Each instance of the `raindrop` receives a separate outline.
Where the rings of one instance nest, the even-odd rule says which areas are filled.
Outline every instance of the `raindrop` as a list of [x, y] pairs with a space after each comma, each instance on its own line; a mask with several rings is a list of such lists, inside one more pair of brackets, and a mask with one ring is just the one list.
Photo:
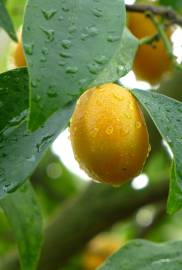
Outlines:
[[107, 41], [110, 42], [115, 42], [119, 40], [121, 38], [118, 36], [114, 35], [110, 35], [107, 37]]
[[100, 69], [98, 65], [96, 64], [90, 64], [89, 66], [88, 64], [88, 68], [90, 72], [90, 73], [95, 74], [97, 74], [98, 73]]
[[31, 81], [31, 85], [34, 89], [35, 88], [37, 87], [37, 83], [35, 81]]
[[43, 55], [48, 55], [48, 48], [44, 47], [43, 47], [41, 51]]
[[67, 5], [64, 5], [62, 8], [63, 11], [65, 12], [69, 12], [70, 9], [69, 8]]
[[68, 49], [70, 48], [72, 44], [70, 40], [63, 40], [61, 44], [62, 44], [63, 48]]
[[96, 27], [92, 26], [88, 28], [87, 27], [87, 31], [90, 36], [96, 36], [98, 33], [98, 29]]
[[9, 127], [15, 126], [19, 125], [22, 121], [26, 119], [27, 115], [27, 110], [24, 110], [24, 111], [20, 113], [20, 115], [13, 118], [8, 122]]
[[50, 19], [56, 14], [57, 10], [53, 9], [48, 10], [42, 9], [42, 13], [47, 21], [48, 20]]
[[32, 43], [28, 44], [24, 44], [24, 47], [25, 51], [28, 55], [32, 55], [33, 54], [34, 44]]
[[166, 136], [166, 141], [169, 143], [173, 142], [172, 141], [170, 137], [168, 136]]
[[120, 64], [117, 68], [117, 72], [119, 75], [125, 73], [125, 67], [121, 65]]
[[75, 25], [73, 25], [69, 27], [68, 30], [68, 31], [70, 34], [76, 32], [77, 29]]
[[103, 9], [96, 8], [92, 10], [93, 14], [97, 17], [101, 17], [103, 15], [102, 10]]
[[47, 37], [47, 39], [50, 43], [51, 42], [54, 40], [55, 31], [51, 29], [49, 30], [45, 29], [41, 27], [40, 27], [43, 32], [44, 32]]
[[50, 135], [49, 135], [43, 138], [40, 143], [36, 145], [37, 150], [39, 153], [49, 145], [53, 140], [54, 134]]
[[49, 88], [47, 94], [49, 97], [54, 98], [52, 97], [57, 97], [57, 93], [55, 89], [55, 87], [56, 86], [53, 85], [49, 86]]
[[36, 94], [34, 98], [34, 100], [37, 104], [41, 99], [41, 98], [39, 94]]
[[32, 163], [36, 161], [36, 159], [35, 155], [30, 156], [32, 157], [27, 158], [28, 163], [29, 162], [33, 162]]
[[94, 59], [96, 63], [100, 64], [104, 64], [107, 60], [106, 56], [102, 55]]
[[62, 57], [67, 58], [71, 58], [71, 57], [70, 53], [66, 52], [61, 52], [58, 54]]
[[[11, 184], [7, 183], [5, 185], [4, 184], [2, 188], [4, 193], [8, 193], [11, 187]], [[1, 178], [0, 177], [0, 179], [1, 179]]]
[[46, 57], [42, 56], [40, 60], [42, 62], [46, 62]]
[[135, 125], [137, 129], [140, 129], [142, 126], [141, 122], [139, 121], [137, 121]]
[[75, 66], [71, 66], [73, 67], [67, 67], [66, 69], [66, 73], [69, 73], [74, 74], [78, 72], [78, 68]]
[[64, 61], [60, 61], [59, 64], [59, 66], [65, 66], [66, 62]]
[[60, 21], [61, 21], [65, 18], [62, 16], [61, 16], [57, 19]]
[[87, 39], [89, 35], [84, 33], [82, 33], [81, 36], [81, 40], [84, 40], [82, 41], [86, 40], [86, 37]]
[[112, 126], [108, 126], [105, 131], [107, 135], [111, 135], [113, 132], [113, 127]]
[[117, 93], [113, 93], [113, 95], [117, 100], [122, 101], [123, 100], [123, 96], [121, 94]]
[[82, 86], [86, 84], [87, 83], [87, 79], [81, 79], [80, 81], [79, 79], [79, 84]]
[[3, 106], [3, 102], [1, 100], [0, 102], [0, 108], [4, 107]]

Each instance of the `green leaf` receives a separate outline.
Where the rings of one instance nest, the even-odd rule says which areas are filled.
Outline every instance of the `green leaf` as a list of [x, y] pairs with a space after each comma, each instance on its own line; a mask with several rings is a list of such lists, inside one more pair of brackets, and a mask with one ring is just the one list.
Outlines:
[[169, 242], [162, 244], [156, 244], [148, 241], [142, 240], [135, 240], [130, 242], [109, 258], [98, 270], [110, 270], [112, 269], [131, 270], [177, 270], [181, 269], [182, 261], [181, 251], [182, 249], [182, 242], [180, 241], [173, 242]]
[[15, 41], [17, 41], [16, 33], [12, 22], [10, 17], [4, 5], [4, 1], [2, 0], [0, 0], [0, 27], [2, 27], [7, 33], [10, 37], [11, 38]]
[[150, 115], [155, 124], [162, 136], [167, 142], [171, 148], [174, 155], [174, 160], [172, 172], [171, 177], [170, 191], [168, 201], [168, 212], [173, 213], [182, 207], [182, 103], [169, 97], [165, 96], [152, 92], [148, 92], [140, 90], [132, 90], [132, 92], [146, 109]]
[[[12, 124], [13, 121], [9, 121], [11, 124], [10, 126], [6, 125], [6, 126], [0, 134], [0, 197], [11, 191], [23, 183], [32, 173], [36, 167], [46, 149], [47, 149], [57, 136], [67, 125], [72, 113], [74, 108], [74, 104], [69, 104], [51, 116], [49, 120], [35, 132], [31, 133], [27, 131], [27, 123], [24, 121], [17, 124], [16, 121], [14, 127]], [[27, 74], [23, 68], [18, 71], [20, 72], [10, 71], [0, 77], [0, 83], [2, 78], [7, 80], [5, 84], [8, 89], [9, 94], [9, 98], [12, 98], [9, 103], [13, 103], [14, 94], [11, 94], [17, 90], [16, 85], [18, 79], [23, 81], [28, 82]], [[22, 94], [20, 98], [22, 99], [22, 104], [24, 104], [23, 100], [26, 102], [28, 93], [28, 84], [20, 83], [20, 87], [21, 86], [25, 87], [25, 92], [21, 89], [20, 91]], [[17, 119], [22, 113], [20, 110], [17, 110]], [[23, 113], [27, 112], [24, 109], [24, 105], [22, 105]], [[13, 119], [16, 119], [16, 115], [13, 115]], [[19, 92], [17, 91], [17, 92], [19, 96]], [[17, 77], [14, 75], [17, 74]]]
[[37, 129], [51, 114], [73, 100], [73, 97], [78, 96], [81, 90], [89, 88], [112, 59], [120, 48], [125, 21], [125, 8], [123, 0], [99, 0], [95, 1], [85, 0], [77, 0], [73, 1], [57, 0], [52, 1], [48, 0], [29, 0], [26, 11], [23, 32], [23, 42], [31, 80], [31, 108], [29, 122], [29, 128], [33, 130]]
[[39, 256], [42, 240], [42, 219], [39, 207], [37, 203], [36, 197], [32, 188], [29, 182], [26, 182], [23, 186], [13, 193], [8, 195], [3, 199], [0, 202], [1, 207], [3, 208], [11, 226], [17, 242], [20, 254], [21, 264], [22, 269], [27, 270], [35, 270]]
[[5, 130], [7, 126], [11, 127], [19, 125], [24, 119], [26, 115], [24, 110], [27, 110], [28, 106], [28, 88], [27, 90], [28, 82], [28, 78], [27, 69], [23, 68], [25, 69], [16, 69], [8, 73], [8, 72], [4, 73], [0, 75], [0, 134], [4, 128]]
[[94, 82], [93, 85], [97, 85], [108, 82], [115, 81], [119, 78], [125, 75], [132, 69], [133, 63], [135, 56], [139, 43], [138, 41], [131, 33], [127, 28], [125, 28], [123, 33], [121, 42], [120, 46], [116, 52], [112, 59], [105, 68], [98, 76]]
[[182, 0], [159, 0], [159, 2], [160, 4], [165, 6], [169, 6], [173, 8], [178, 11], [182, 11]]

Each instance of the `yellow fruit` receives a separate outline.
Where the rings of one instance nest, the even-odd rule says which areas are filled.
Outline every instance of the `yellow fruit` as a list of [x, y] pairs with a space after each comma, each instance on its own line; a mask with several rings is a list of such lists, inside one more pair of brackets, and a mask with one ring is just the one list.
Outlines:
[[83, 259], [83, 269], [86, 270], [94, 270], [104, 262], [110, 255], [121, 247], [122, 243], [121, 241], [113, 237], [99, 236], [90, 242], [84, 254]]
[[[141, 45], [138, 50], [135, 59], [133, 67], [135, 74], [138, 79], [147, 81], [153, 85], [159, 83], [163, 75], [171, 70], [172, 65], [171, 60], [167, 54], [166, 50], [162, 41], [160, 40], [151, 45], [150, 44], [146, 45]], [[152, 36], [156, 33], [156, 29], [151, 20], [144, 15], [140, 13], [130, 12], [128, 15], [128, 28], [132, 31], [133, 35], [140, 39], [146, 37]], [[167, 33], [169, 37], [171, 34], [171, 29]]]
[[13, 55], [14, 63], [16, 67], [22, 67], [26, 66], [26, 62], [24, 54], [22, 45], [22, 41], [20, 40], [15, 46], [15, 47]]
[[108, 83], [88, 90], [82, 95], [78, 101], [76, 108], [73, 114], [70, 126], [70, 137], [75, 157], [79, 163], [81, 168], [87, 172], [89, 176], [98, 181], [103, 182], [110, 183], [114, 185], [119, 185], [139, 174], [144, 164], [148, 154], [149, 148], [149, 142], [148, 133], [144, 118], [136, 100], [128, 90], [122, 87], [112, 83]]

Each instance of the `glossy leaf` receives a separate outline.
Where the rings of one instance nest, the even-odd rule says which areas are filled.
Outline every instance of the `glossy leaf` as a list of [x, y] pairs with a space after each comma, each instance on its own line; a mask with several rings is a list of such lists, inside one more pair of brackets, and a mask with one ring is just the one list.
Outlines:
[[14, 41], [17, 41], [16, 33], [12, 22], [10, 17], [4, 5], [4, 1], [2, 0], [0, 0], [0, 27], [2, 27]]
[[171, 178], [170, 190], [168, 202], [168, 212], [173, 213], [182, 207], [182, 103], [174, 99], [152, 92], [148, 92], [140, 90], [133, 90], [132, 93], [137, 97], [140, 102], [146, 109], [150, 115], [154, 122], [157, 128], [161, 134], [164, 140], [166, 140], [174, 154], [174, 160]]
[[[21, 122], [17, 125], [16, 121], [14, 121], [14, 125], [12, 125], [13, 121], [9, 121], [11, 125], [6, 125], [6, 128], [0, 134], [0, 197], [13, 190], [23, 183], [32, 173], [36, 167], [46, 149], [47, 149], [61, 131], [66, 127], [71, 116], [72, 112], [74, 108], [74, 104], [70, 104], [65, 107], [52, 115], [48, 121], [35, 132], [31, 133], [27, 131], [27, 125], [26, 121]], [[17, 90], [14, 84], [16, 84], [17, 78], [24, 81], [28, 81], [27, 74], [23, 69], [16, 73], [18, 74], [16, 79], [14, 71], [10, 71], [0, 76], [0, 80], [6, 76], [7, 80], [6, 84], [9, 89], [9, 93]], [[21, 90], [22, 95], [21, 96], [22, 102], [27, 100], [28, 90], [28, 83], [26, 87], [24, 83], [22, 83], [22, 86], [27, 88], [25, 90], [26, 94]], [[17, 118], [22, 113], [17, 110]], [[9, 95], [9, 97], [13, 99], [15, 95]], [[15, 115], [13, 115], [13, 119], [17, 119]], [[12, 87], [8, 87], [9, 83]], [[24, 104], [21, 108], [24, 109]], [[11, 73], [12, 74], [12, 81], [11, 78]], [[26, 113], [26, 110], [22, 111]], [[20, 93], [17, 91], [18, 95]], [[14, 102], [12, 100], [10, 103]]]
[[[29, 123], [29, 128], [33, 130], [37, 129], [52, 113], [64, 106], [73, 99], [73, 97], [78, 96], [81, 90], [86, 89], [93, 85], [97, 78], [120, 49], [125, 20], [125, 9], [123, 0], [99, 0], [95, 1], [85, 0], [77, 0], [73, 1], [57, 0], [53, 1], [47, 0], [29, 0], [26, 11], [23, 33], [23, 40], [31, 81], [31, 107]], [[106, 80], [111, 79], [110, 75]]]
[[133, 63], [137, 49], [139, 44], [138, 41], [131, 33], [127, 28], [125, 28], [123, 33], [121, 42], [120, 46], [116, 52], [112, 59], [105, 68], [98, 76], [94, 82], [93, 85], [97, 85], [108, 82], [115, 81], [119, 78], [125, 75], [132, 69]]
[[7, 72], [0, 75], [0, 132], [8, 126], [14, 126], [20, 124], [23, 119], [24, 121], [25, 115], [25, 110], [27, 110], [28, 106], [28, 88], [27, 90], [28, 82], [28, 78], [27, 69], [16, 69], [9, 72]]
[[122, 269], [123, 270], [164, 270], [177, 270], [181, 269], [182, 261], [181, 251], [182, 247], [182, 242], [180, 241], [164, 243], [165, 244], [156, 244], [148, 241], [142, 240], [135, 240], [130, 242], [113, 255], [98, 269], [101, 270]]
[[42, 240], [42, 219], [39, 207], [37, 203], [36, 197], [30, 183], [26, 182], [23, 186], [13, 193], [8, 195], [0, 201], [0, 205], [3, 209], [8, 219], [11, 226], [16, 239], [19, 250], [20, 256], [21, 266], [23, 270], [35, 270], [39, 256]]

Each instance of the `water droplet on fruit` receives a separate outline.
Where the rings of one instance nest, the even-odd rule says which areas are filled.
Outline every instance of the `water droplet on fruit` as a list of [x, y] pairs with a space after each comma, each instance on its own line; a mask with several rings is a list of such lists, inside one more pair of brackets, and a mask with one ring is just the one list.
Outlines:
[[107, 135], [111, 135], [113, 132], [113, 127], [112, 126], [108, 126], [105, 131]]
[[136, 124], [135, 124], [137, 129], [141, 128], [142, 126], [141, 122], [139, 121], [137, 121]]

